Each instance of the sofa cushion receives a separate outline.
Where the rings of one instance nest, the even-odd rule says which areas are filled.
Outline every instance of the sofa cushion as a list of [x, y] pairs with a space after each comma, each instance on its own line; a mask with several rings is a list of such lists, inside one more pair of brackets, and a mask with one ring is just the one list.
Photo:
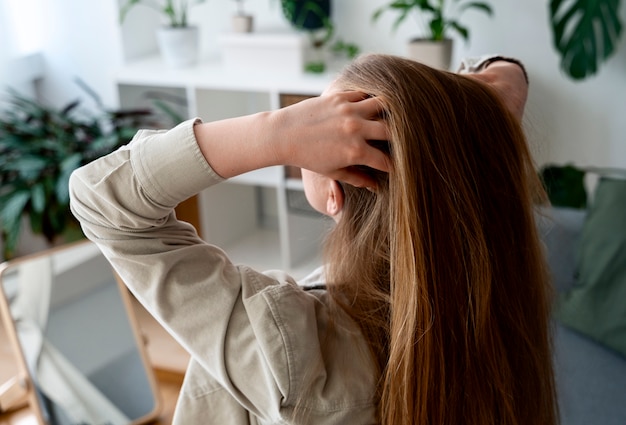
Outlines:
[[608, 349], [576, 331], [557, 323], [554, 330], [554, 358], [558, 400], [562, 425], [624, 425], [626, 421], [626, 360], [616, 352]]
[[581, 233], [587, 210], [563, 207], [540, 207], [537, 211], [537, 223], [540, 236], [544, 246], [546, 257], [554, 288], [560, 293], [571, 289], [575, 282], [577, 256]]
[[578, 253], [578, 277], [573, 287], [562, 294], [557, 307], [556, 316], [562, 323], [586, 335], [626, 356], [626, 180], [603, 178], [598, 183], [591, 205], [583, 226]]

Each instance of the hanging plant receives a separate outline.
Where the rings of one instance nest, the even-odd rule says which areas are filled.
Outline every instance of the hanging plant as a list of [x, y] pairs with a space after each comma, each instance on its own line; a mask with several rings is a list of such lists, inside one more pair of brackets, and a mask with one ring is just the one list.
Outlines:
[[550, 0], [550, 20], [554, 45], [561, 58], [560, 66], [565, 73], [576, 80], [581, 80], [597, 73], [599, 66], [609, 58], [615, 51], [622, 32], [622, 24], [619, 17], [620, 0]]

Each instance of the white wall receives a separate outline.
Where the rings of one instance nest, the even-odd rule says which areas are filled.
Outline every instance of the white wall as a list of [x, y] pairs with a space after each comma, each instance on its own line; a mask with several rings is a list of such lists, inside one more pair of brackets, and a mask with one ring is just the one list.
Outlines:
[[116, 101], [114, 86], [112, 79], [114, 71], [122, 64], [120, 33], [117, 28], [117, 5], [112, 1], [56, 0], [43, 0], [41, 12], [45, 17], [45, 31], [46, 35], [43, 46], [44, 57], [46, 66], [46, 77], [41, 88], [41, 95], [48, 102], [59, 105], [76, 98], [86, 99], [85, 107], [89, 98], [74, 82], [74, 78], [80, 78], [102, 97], [102, 101], [107, 105], [113, 105]]
[[[456, 42], [454, 65], [464, 56], [495, 52], [514, 56], [523, 60], [529, 71], [531, 84], [526, 123], [539, 162], [572, 162], [581, 165], [626, 167], [626, 34], [622, 38], [616, 54], [601, 69], [600, 74], [583, 82], [574, 82], [561, 74], [548, 25], [548, 0], [490, 0], [496, 15], [492, 18], [473, 11], [467, 12], [461, 20], [471, 28], [471, 42], [466, 45], [460, 39]], [[79, 0], [40, 0], [43, 6], [39, 10], [45, 20], [43, 46], [47, 75], [41, 92], [48, 101], [61, 104], [82, 94], [71, 80], [78, 75], [100, 94], [107, 105], [116, 106], [118, 97], [110, 77], [125, 59], [155, 48], [151, 31], [158, 23], [158, 18], [147, 11], [133, 10], [121, 28], [117, 18], [117, 0], [90, 2]], [[334, 0], [334, 15], [338, 37], [360, 44], [363, 51], [403, 54], [405, 41], [418, 32], [409, 23], [403, 24], [395, 35], [391, 33], [392, 14], [386, 13], [375, 25], [370, 21], [373, 11], [388, 0]], [[235, 9], [234, 1], [208, 0], [205, 5], [193, 6], [191, 22], [201, 25], [203, 50], [210, 56], [217, 55], [219, 50], [217, 36], [229, 28], [229, 20]], [[280, 13], [279, 0], [247, 0], [245, 7], [255, 15], [257, 28], [262, 31], [287, 30], [288, 26]], [[621, 17], [626, 25], [626, 0], [622, 0]]]

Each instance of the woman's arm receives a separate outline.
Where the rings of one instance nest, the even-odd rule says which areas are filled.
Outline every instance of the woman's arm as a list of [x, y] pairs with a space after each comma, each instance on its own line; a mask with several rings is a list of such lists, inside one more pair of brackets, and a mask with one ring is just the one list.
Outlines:
[[367, 140], [383, 140], [387, 138], [385, 125], [374, 118], [380, 113], [380, 103], [374, 98], [364, 98], [363, 94], [355, 92], [332, 92], [279, 110], [230, 119], [194, 125], [194, 132], [200, 148], [211, 167], [223, 178], [229, 178], [256, 169], [274, 165], [291, 165], [307, 169], [358, 186], [369, 186], [373, 184], [371, 178], [355, 169], [353, 165], [364, 165], [387, 172], [388, 163], [385, 154], [368, 144]]

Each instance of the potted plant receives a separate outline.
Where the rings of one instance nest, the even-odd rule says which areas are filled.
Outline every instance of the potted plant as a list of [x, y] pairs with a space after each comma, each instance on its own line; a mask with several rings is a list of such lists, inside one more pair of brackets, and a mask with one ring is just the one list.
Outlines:
[[455, 0], [451, 3], [444, 0], [394, 0], [375, 11], [372, 18], [375, 22], [387, 10], [399, 13], [393, 25], [394, 32], [403, 21], [411, 15], [424, 15], [427, 23], [426, 35], [410, 40], [409, 42], [407, 55], [411, 58], [440, 69], [448, 69], [451, 61], [453, 43], [449, 36], [449, 32], [455, 32], [462, 37], [465, 41], [469, 40], [469, 29], [461, 24], [458, 20], [463, 12], [473, 9], [483, 12], [491, 16], [493, 12], [491, 7], [487, 3], [480, 1]]
[[550, 22], [554, 45], [561, 58], [561, 68], [567, 75], [576, 80], [582, 80], [596, 73], [600, 64], [609, 58], [615, 51], [622, 33], [622, 24], [619, 13], [620, 7], [620, 0], [550, 0]]
[[332, 6], [330, 0], [281, 0], [281, 6], [283, 14], [293, 28], [306, 33], [309, 39], [309, 50], [304, 68], [305, 72], [320, 73], [326, 71], [326, 47], [330, 46], [331, 52], [336, 55], [345, 55], [349, 60], [357, 56], [360, 50], [356, 44], [338, 40], [331, 44], [335, 34], [335, 28], [331, 18], [331, 10]]
[[191, 66], [197, 62], [199, 45], [199, 28], [188, 24], [188, 10], [191, 5], [202, 3], [206, 0], [162, 0], [124, 0], [120, 12], [120, 23], [124, 22], [130, 10], [137, 6], [142, 6], [154, 10], [165, 18], [167, 24], [157, 29], [157, 41], [165, 62], [169, 65], [177, 68]]
[[79, 111], [80, 101], [75, 101], [60, 110], [45, 106], [11, 91], [8, 103], [9, 108], [0, 115], [0, 225], [4, 242], [4, 257], [8, 259], [15, 255], [23, 219], [29, 222], [33, 235], [43, 235], [49, 244], [73, 240], [83, 235], [69, 209], [69, 197], [68, 182], [71, 172], [78, 167], [117, 148], [130, 140], [141, 124], [151, 114], [149, 110], [107, 111], [103, 109], [101, 114], [86, 114]]
[[241, 33], [249, 33], [253, 31], [253, 16], [245, 12], [243, 5], [244, 0], [235, 0], [237, 7], [237, 13], [233, 16], [232, 21], [232, 27], [234, 32]]

